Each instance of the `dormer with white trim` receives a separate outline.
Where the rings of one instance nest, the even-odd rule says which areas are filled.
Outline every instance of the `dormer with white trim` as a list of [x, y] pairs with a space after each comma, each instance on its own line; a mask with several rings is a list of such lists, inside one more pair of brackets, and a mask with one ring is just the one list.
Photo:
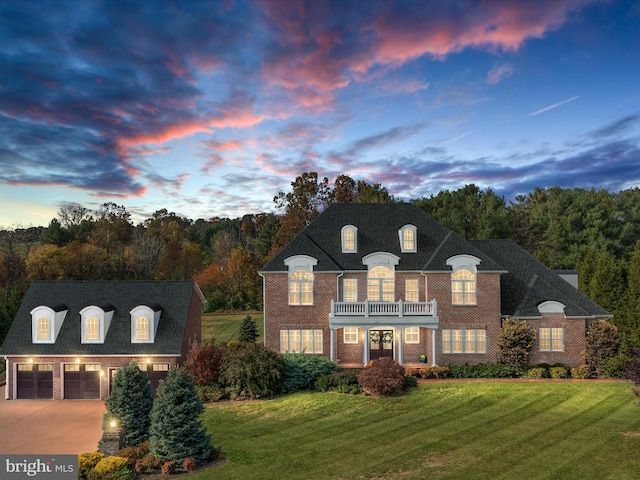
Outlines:
[[537, 307], [538, 311], [542, 314], [547, 313], [562, 313], [564, 316], [566, 305], [556, 301], [546, 301], [541, 303]]
[[57, 337], [68, 310], [67, 305], [59, 305], [52, 308], [47, 306], [42, 305], [35, 308], [30, 312], [32, 317], [32, 343], [55, 343]]
[[138, 305], [130, 311], [131, 319], [131, 343], [153, 343], [157, 333], [159, 322], [162, 311], [162, 307], [156, 303], [151, 303], [147, 305]]
[[341, 230], [341, 237], [342, 253], [357, 253], [357, 231], [357, 227], [350, 225], [344, 225]]
[[115, 309], [114, 305], [106, 304], [101, 306], [95, 305], [87, 306], [80, 311], [81, 319], [81, 340], [83, 344], [88, 343], [104, 343]]
[[401, 250], [402, 253], [413, 253], [417, 252], [417, 227], [413, 225], [409, 224], [399, 229], [398, 232]]

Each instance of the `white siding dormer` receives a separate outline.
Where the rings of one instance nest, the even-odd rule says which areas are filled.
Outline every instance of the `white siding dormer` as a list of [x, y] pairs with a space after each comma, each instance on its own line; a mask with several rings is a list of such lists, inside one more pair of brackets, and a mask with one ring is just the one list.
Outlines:
[[130, 311], [131, 319], [131, 343], [154, 343], [162, 310], [161, 306], [157, 304], [150, 304], [148, 305], [139, 305]]
[[401, 250], [402, 253], [413, 253], [417, 252], [417, 227], [413, 225], [405, 225], [398, 231]]
[[357, 227], [351, 225], [347, 225], [341, 228], [341, 237], [342, 253], [357, 253]]
[[115, 309], [112, 305], [108, 304], [103, 306], [94, 305], [88, 306], [80, 311], [81, 319], [81, 339], [82, 343], [104, 343]]
[[46, 306], [39, 306], [35, 308], [30, 312], [32, 317], [32, 343], [55, 343], [56, 339], [66, 315], [68, 308], [64, 304], [53, 308]]

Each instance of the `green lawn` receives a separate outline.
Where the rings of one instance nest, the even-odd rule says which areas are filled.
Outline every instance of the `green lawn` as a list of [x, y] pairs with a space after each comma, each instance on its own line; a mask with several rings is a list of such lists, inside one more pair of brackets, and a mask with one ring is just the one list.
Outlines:
[[640, 479], [640, 407], [636, 406], [630, 384], [586, 382], [509, 383], [487, 382], [427, 383], [398, 398], [379, 398], [319, 393], [300, 393], [270, 400], [241, 403], [225, 402], [208, 406], [203, 416], [203, 422], [211, 434], [214, 444], [228, 460], [223, 467], [191, 475], [188, 479], [427, 479], [618, 479]]
[[216, 343], [232, 340], [238, 340], [240, 326], [242, 321], [249, 314], [256, 323], [260, 335], [257, 341], [262, 343], [264, 327], [262, 312], [249, 312], [238, 314], [202, 314], [202, 339], [205, 344], [214, 336], [216, 339]]

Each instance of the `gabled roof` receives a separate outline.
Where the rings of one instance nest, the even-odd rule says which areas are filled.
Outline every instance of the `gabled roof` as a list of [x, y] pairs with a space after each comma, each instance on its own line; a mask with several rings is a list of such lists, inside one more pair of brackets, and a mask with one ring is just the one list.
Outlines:
[[537, 306], [546, 301], [556, 301], [565, 305], [565, 316], [570, 317], [611, 317], [609, 313], [582, 293], [519, 246], [510, 240], [475, 240], [470, 242], [505, 267], [508, 273], [501, 275], [501, 292], [502, 314], [520, 318], [541, 316]]
[[[481, 259], [478, 271], [500, 271], [504, 269], [484, 253], [446, 228], [415, 205], [407, 203], [392, 203], [390, 204], [334, 204], [330, 206], [264, 267], [261, 272], [282, 272], [287, 270], [283, 260], [294, 255], [309, 255], [319, 260], [313, 272], [355, 271], [368, 269], [362, 262], [362, 258], [370, 253], [385, 252], [398, 256], [400, 261], [396, 269], [400, 271], [451, 271], [451, 267], [446, 265], [446, 259], [459, 254], [469, 254]], [[405, 225], [414, 225], [417, 229], [417, 253], [402, 253], [398, 232]], [[341, 230], [346, 225], [357, 226], [357, 253], [342, 253]]]
[[[34, 281], [30, 286], [11, 326], [0, 352], [1, 356], [24, 355], [123, 355], [127, 354], [142, 355], [180, 355], [191, 302], [194, 294], [204, 301], [198, 286], [192, 281], [106, 281], [92, 282], [70, 281]], [[34, 308], [44, 305], [52, 307], [63, 303], [68, 309], [55, 344], [33, 344], [32, 339], [32, 317], [30, 313]], [[81, 309], [91, 305], [101, 306], [106, 310], [108, 304], [115, 309], [104, 343], [81, 344]], [[140, 305], [163, 307], [154, 343], [131, 343], [131, 310]]]

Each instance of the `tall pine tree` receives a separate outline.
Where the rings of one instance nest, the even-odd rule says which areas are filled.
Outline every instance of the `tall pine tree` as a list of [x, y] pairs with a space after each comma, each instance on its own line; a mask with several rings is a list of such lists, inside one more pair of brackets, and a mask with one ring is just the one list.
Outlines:
[[246, 343], [254, 343], [258, 337], [258, 332], [256, 323], [249, 314], [243, 320], [240, 327], [239, 341]]
[[194, 383], [188, 373], [182, 368], [171, 369], [164, 381], [160, 383], [151, 414], [150, 440], [152, 453], [159, 457], [163, 461], [174, 461], [181, 463], [187, 458], [194, 458], [199, 464], [205, 462], [211, 458], [212, 450], [210, 437], [206, 432], [198, 418], [203, 411], [203, 406], [197, 395]]

